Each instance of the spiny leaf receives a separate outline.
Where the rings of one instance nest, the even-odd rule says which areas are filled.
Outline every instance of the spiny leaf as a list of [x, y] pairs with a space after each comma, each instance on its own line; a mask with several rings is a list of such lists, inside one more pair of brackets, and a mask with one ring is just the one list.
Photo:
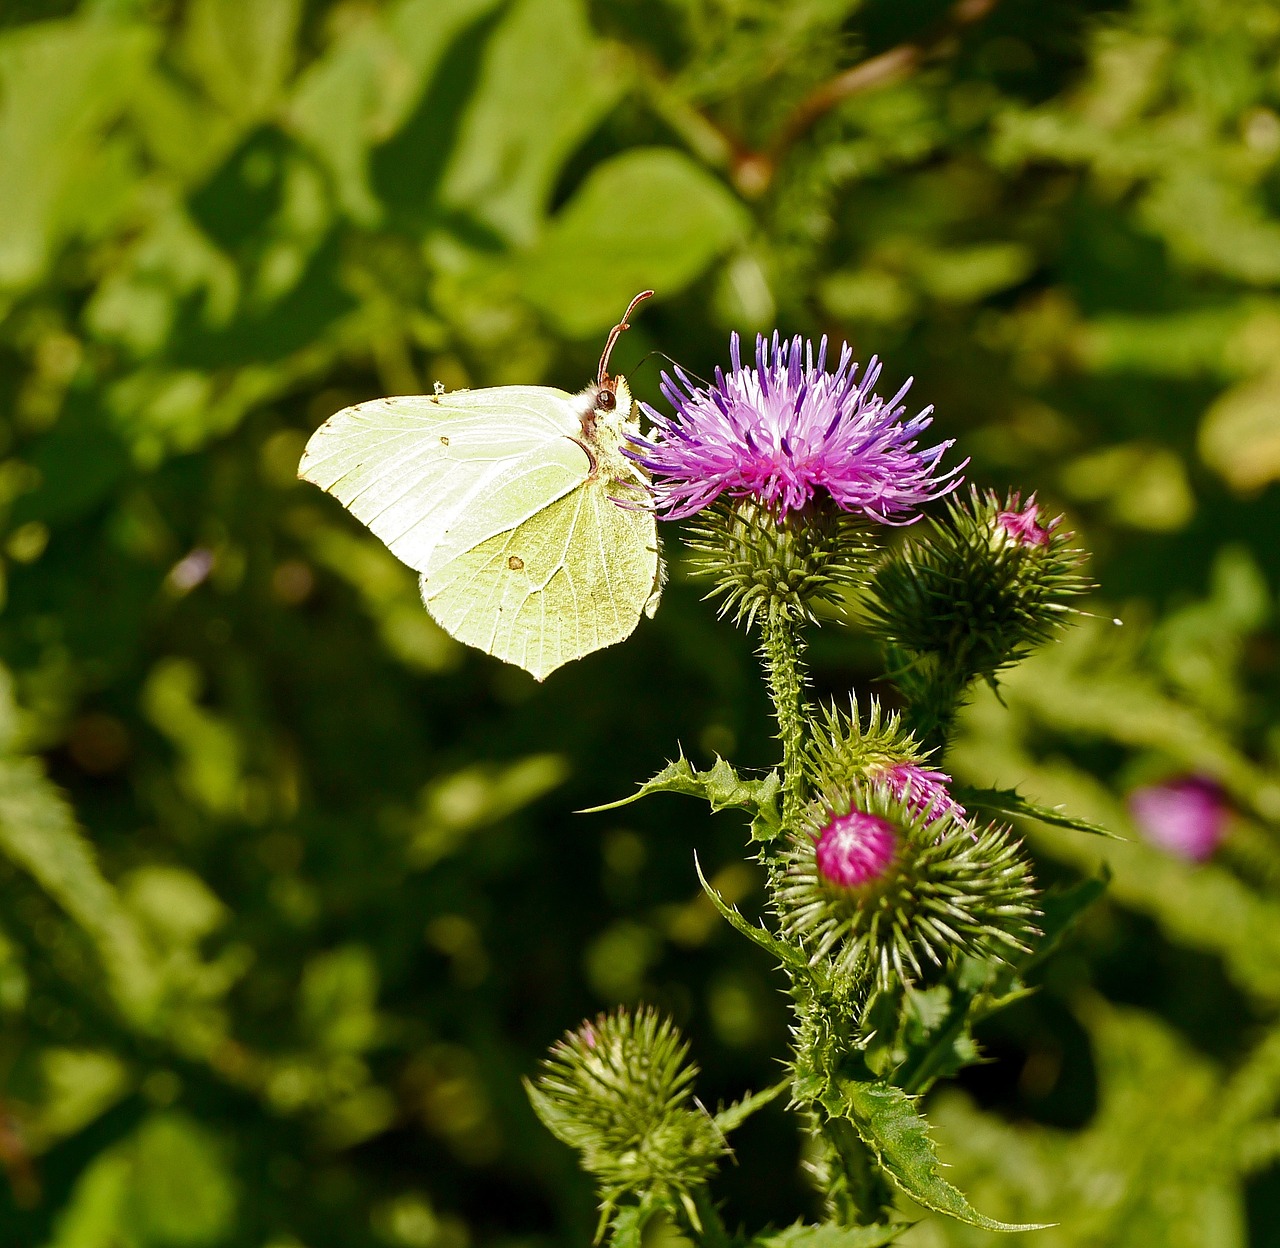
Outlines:
[[726, 1135], [739, 1126], [753, 1114], [791, 1088], [791, 1081], [789, 1077], [759, 1092], [750, 1095], [716, 1113], [714, 1119], [717, 1128]]
[[775, 770], [759, 780], [742, 780], [727, 761], [718, 756], [712, 768], [706, 771], [696, 771], [682, 753], [677, 760], [669, 763], [655, 776], [640, 786], [636, 793], [614, 802], [588, 809], [581, 813], [597, 813], [623, 807], [653, 793], [669, 792], [701, 797], [709, 803], [713, 812], [731, 808], [746, 809], [753, 812], [753, 840], [770, 840], [781, 831], [781, 820], [777, 803], [782, 781]]
[[817, 1225], [796, 1224], [777, 1232], [757, 1237], [750, 1242], [749, 1248], [881, 1248], [894, 1242], [913, 1224], [907, 1223], [879, 1224], [864, 1226], [842, 1226], [832, 1223]]
[[777, 958], [783, 964], [797, 971], [811, 972], [807, 961], [799, 951], [779, 940], [767, 931], [748, 922], [735, 907], [730, 906], [705, 878], [695, 852], [695, 867], [702, 887], [716, 909], [731, 926]]
[[906, 1195], [922, 1206], [985, 1230], [1009, 1232], [1043, 1229], [1046, 1224], [1010, 1224], [991, 1219], [977, 1212], [960, 1191], [940, 1176], [938, 1160], [924, 1120], [917, 1111], [914, 1099], [900, 1088], [885, 1084], [840, 1080], [831, 1085], [821, 1101], [830, 1116], [847, 1118], [873, 1153], [882, 1169]]
[[609, 1226], [609, 1248], [641, 1248], [645, 1226], [655, 1210], [651, 1202], [646, 1201], [639, 1205], [627, 1205], [617, 1209]]
[[1056, 808], [1043, 806], [1031, 801], [1012, 789], [982, 788], [953, 785], [952, 794], [956, 801], [971, 810], [981, 810], [1000, 816], [1020, 816], [1034, 819], [1040, 822], [1119, 840], [1125, 839], [1101, 825], [1079, 817], [1070, 815]]

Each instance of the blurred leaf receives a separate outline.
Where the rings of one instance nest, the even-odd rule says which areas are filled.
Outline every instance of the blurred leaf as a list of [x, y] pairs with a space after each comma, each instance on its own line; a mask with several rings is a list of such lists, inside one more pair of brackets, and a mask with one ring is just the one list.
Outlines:
[[49, 782], [35, 759], [0, 757], [0, 852], [32, 875], [93, 942], [107, 974], [109, 985], [122, 1009], [140, 1023], [148, 1019], [160, 987], [154, 962], [136, 926], [114, 890], [101, 873], [91, 847], [82, 835], [69, 805]]
[[1233, 387], [1218, 398], [1205, 414], [1199, 433], [1199, 450], [1204, 461], [1238, 491], [1255, 491], [1280, 477], [1280, 371], [1275, 371]]
[[623, 62], [592, 37], [581, 0], [514, 0], [489, 40], [477, 82], [459, 126], [453, 153], [444, 174], [440, 199], [451, 209], [468, 211], [475, 220], [513, 243], [529, 243], [535, 235], [563, 161], [608, 111], [628, 84]]
[[287, 113], [292, 127], [331, 173], [339, 202], [353, 219], [368, 226], [382, 219], [382, 208], [369, 181], [370, 148], [397, 132], [429, 86], [433, 75], [455, 37], [495, 7], [497, 0], [400, 0], [380, 13], [365, 14], [300, 75]]
[[228, 816], [238, 810], [241, 796], [241, 746], [235, 731], [224, 720], [200, 706], [197, 701], [203, 683], [198, 668], [188, 660], [172, 658], [156, 663], [143, 692], [143, 707], [148, 717], [170, 740], [181, 756], [180, 779], [188, 794], [215, 816]]
[[539, 754], [503, 764], [479, 763], [436, 779], [424, 787], [410, 825], [409, 857], [415, 866], [423, 869], [456, 849], [473, 832], [503, 820], [561, 785], [571, 773], [566, 759], [558, 755]]
[[184, 1114], [167, 1113], [154, 1115], [144, 1122], [128, 1148], [133, 1166], [127, 1207], [141, 1243], [149, 1248], [202, 1248], [222, 1241], [235, 1223], [236, 1188], [223, 1158], [223, 1150], [213, 1134]]
[[103, 20], [71, 20], [0, 33], [0, 221], [0, 288], [24, 286], [39, 277], [51, 252], [92, 214], [109, 205], [103, 199], [85, 204], [83, 198], [114, 153], [103, 141], [107, 129], [125, 108], [157, 42], [157, 32]]
[[184, 64], [213, 100], [227, 113], [244, 120], [261, 117], [271, 109], [291, 71], [294, 56], [295, 36], [300, 14], [300, 0], [194, 0], [187, 9], [181, 49]]
[[892, 1225], [840, 1226], [833, 1224], [809, 1225], [798, 1224], [773, 1233], [753, 1238], [748, 1248], [883, 1248], [898, 1241], [911, 1224], [901, 1223]]
[[[521, 267], [523, 293], [570, 337], [585, 337], [613, 326], [637, 291], [654, 288], [660, 296], [676, 295], [748, 231], [748, 214], [723, 184], [675, 150], [655, 148], [633, 150], [598, 165], [549, 226]], [[680, 213], [671, 213], [670, 204], [680, 204]]]
[[348, 946], [315, 957], [307, 965], [303, 975], [300, 1000], [301, 1022], [315, 1042], [325, 1049], [336, 1052], [359, 1052], [369, 1047], [376, 1039], [378, 1022], [375, 1008], [378, 990], [378, 969], [368, 949], [358, 946]]

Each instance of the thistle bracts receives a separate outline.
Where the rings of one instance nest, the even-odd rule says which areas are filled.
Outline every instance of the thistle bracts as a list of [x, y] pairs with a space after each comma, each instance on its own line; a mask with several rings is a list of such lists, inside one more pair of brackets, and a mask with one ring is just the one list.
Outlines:
[[[977, 826], [936, 802], [924, 807], [884, 781], [824, 794], [806, 813], [800, 829], [789, 837], [773, 898], [783, 939], [800, 947], [833, 998], [847, 999], [892, 987], [925, 987], [967, 957], [1006, 962], [1027, 951], [1036, 933], [1035, 889], [1029, 863], [1009, 831], [996, 826]], [[880, 864], [876, 871], [865, 869], [872, 861]]]
[[862, 516], [843, 511], [827, 500], [815, 501], [802, 511], [780, 516], [767, 505], [751, 500], [721, 500], [704, 509], [685, 529], [685, 539], [692, 553], [691, 570], [696, 577], [713, 582], [706, 598], [718, 602], [718, 613], [749, 629], [760, 616], [773, 612], [791, 623], [814, 620], [815, 605], [840, 606], [843, 590], [863, 586], [872, 568], [873, 548], [868, 522]]
[[943, 519], [928, 518], [923, 532], [910, 538], [879, 565], [872, 578], [863, 610], [866, 626], [891, 647], [917, 655], [932, 655], [970, 679], [977, 676], [991, 677], [1051, 638], [1066, 621], [1072, 600], [1092, 587], [1082, 572], [1083, 552], [1071, 545], [1073, 534], [1061, 530], [1061, 517], [1041, 524], [1034, 498], [1023, 505], [1016, 494], [1004, 499], [971, 487], [968, 496], [948, 498]]
[[536, 1114], [554, 1135], [580, 1152], [580, 1165], [598, 1181], [602, 1230], [623, 1198], [630, 1195], [646, 1208], [682, 1209], [696, 1227], [699, 1221], [692, 1193], [704, 1184], [727, 1149], [723, 1135], [707, 1112], [694, 1102], [692, 1089], [698, 1068], [687, 1060], [688, 1045], [674, 1025], [649, 1006], [632, 1012], [622, 1008], [583, 1024], [554, 1045], [536, 1080], [525, 1084]]

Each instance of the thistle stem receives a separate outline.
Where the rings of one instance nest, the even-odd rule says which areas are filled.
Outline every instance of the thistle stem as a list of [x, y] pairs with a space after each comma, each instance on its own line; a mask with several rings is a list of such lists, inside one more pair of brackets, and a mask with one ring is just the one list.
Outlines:
[[805, 674], [801, 659], [802, 645], [793, 623], [779, 604], [774, 603], [762, 621], [762, 641], [761, 652], [782, 746], [783, 796], [782, 818], [784, 827], [791, 828], [806, 797], [802, 759], [808, 711], [804, 696]]
[[859, 1136], [851, 1123], [844, 1119], [832, 1118], [823, 1122], [821, 1129], [842, 1171], [841, 1178], [829, 1194], [835, 1219], [843, 1225], [872, 1225], [885, 1221], [893, 1209], [894, 1195], [883, 1174], [875, 1163], [869, 1149]]

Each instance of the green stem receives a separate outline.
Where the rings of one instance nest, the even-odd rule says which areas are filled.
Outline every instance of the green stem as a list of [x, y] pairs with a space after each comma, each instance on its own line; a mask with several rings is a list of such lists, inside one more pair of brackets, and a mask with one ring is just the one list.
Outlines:
[[805, 732], [808, 716], [804, 695], [805, 675], [801, 660], [802, 644], [784, 610], [774, 604], [762, 623], [762, 656], [783, 750], [783, 826], [788, 829], [793, 826], [805, 799], [803, 759]]
[[875, 1162], [870, 1150], [849, 1121], [839, 1118], [828, 1118], [822, 1123], [821, 1130], [841, 1171], [840, 1178], [833, 1185], [829, 1195], [835, 1220], [846, 1226], [878, 1224], [887, 1220], [894, 1206], [894, 1194], [882, 1172]]

